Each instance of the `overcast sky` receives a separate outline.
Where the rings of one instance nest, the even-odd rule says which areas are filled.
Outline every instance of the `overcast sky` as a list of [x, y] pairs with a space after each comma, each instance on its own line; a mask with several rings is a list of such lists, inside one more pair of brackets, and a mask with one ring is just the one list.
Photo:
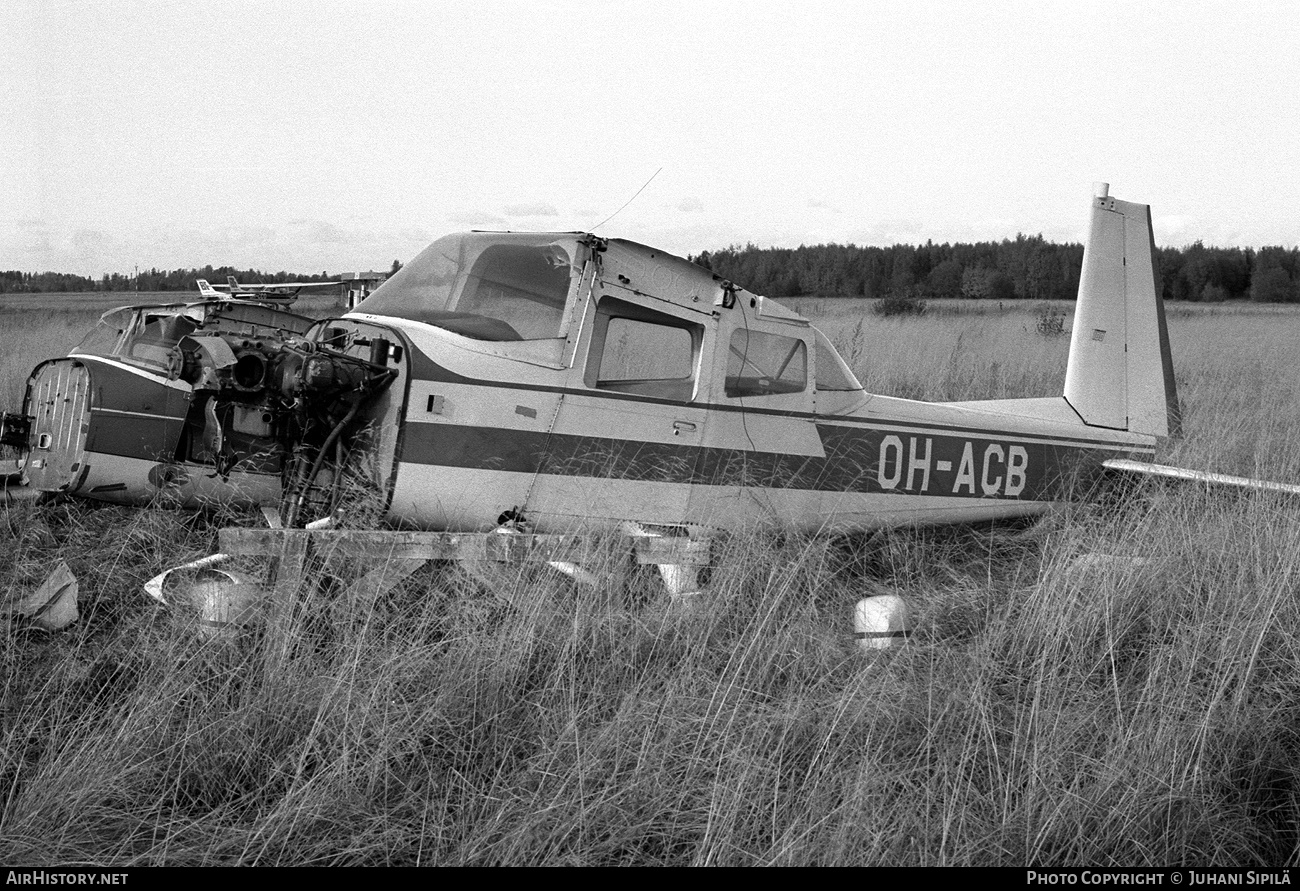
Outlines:
[[220, 265], [299, 272], [385, 269], [444, 233], [463, 229], [596, 230], [684, 254], [736, 244], [888, 243], [995, 239], [1039, 232], [1053, 240], [1080, 239], [1093, 181], [1110, 181], [1112, 195], [1153, 205], [1157, 244], [1296, 245], [1300, 204], [1300, 7], [1292, 3], [944, 2], [541, 2], [319, 2], [4, 0], [0, 4], [0, 269], [84, 273]]

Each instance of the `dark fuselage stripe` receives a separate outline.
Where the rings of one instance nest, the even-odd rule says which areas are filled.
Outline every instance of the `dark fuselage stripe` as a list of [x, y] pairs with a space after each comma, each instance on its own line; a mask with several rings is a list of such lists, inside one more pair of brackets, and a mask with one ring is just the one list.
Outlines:
[[942, 436], [819, 425], [825, 457], [461, 425], [410, 422], [406, 426], [400, 461], [408, 464], [572, 477], [835, 492], [898, 494], [1034, 500], [1056, 497], [1081, 474], [1099, 473], [1102, 455], [1085, 442], [1072, 445], [1022, 442], [990, 436]]
[[92, 395], [85, 448], [89, 451], [109, 455], [157, 460], [173, 459], [190, 401], [189, 392], [167, 386], [160, 378], [129, 371], [112, 362], [89, 357], [77, 357], [85, 362], [90, 374]]

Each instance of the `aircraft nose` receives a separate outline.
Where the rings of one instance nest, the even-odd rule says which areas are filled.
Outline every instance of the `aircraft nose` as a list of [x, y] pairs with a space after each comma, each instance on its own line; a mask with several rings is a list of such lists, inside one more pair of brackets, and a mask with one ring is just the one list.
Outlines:
[[74, 491], [84, 481], [86, 436], [90, 415], [90, 377], [88, 369], [73, 358], [43, 362], [32, 375], [25, 410], [32, 412], [27, 439], [29, 450], [25, 469], [29, 485], [43, 491]]

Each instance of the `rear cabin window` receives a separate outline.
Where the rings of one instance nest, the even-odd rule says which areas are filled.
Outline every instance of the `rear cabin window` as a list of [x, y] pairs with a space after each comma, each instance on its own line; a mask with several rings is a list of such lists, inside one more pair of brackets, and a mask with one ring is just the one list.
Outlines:
[[815, 339], [816, 371], [816, 388], [821, 391], [854, 391], [861, 390], [862, 386], [822, 332], [813, 327]]
[[738, 329], [733, 332], [730, 342], [725, 382], [725, 396], [730, 397], [754, 397], [801, 392], [807, 387], [807, 351], [803, 340], [774, 334]]
[[703, 331], [701, 326], [609, 298], [602, 301], [596, 317], [591, 355], [584, 380], [591, 387], [688, 402], [694, 393], [699, 352]]

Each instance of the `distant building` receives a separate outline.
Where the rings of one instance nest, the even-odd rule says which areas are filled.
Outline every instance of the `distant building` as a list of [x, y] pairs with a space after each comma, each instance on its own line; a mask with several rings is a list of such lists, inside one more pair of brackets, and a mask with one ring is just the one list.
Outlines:
[[372, 271], [352, 273], [341, 273], [338, 277], [342, 284], [342, 295], [346, 297], [348, 309], [352, 309], [388, 278], [391, 273]]

